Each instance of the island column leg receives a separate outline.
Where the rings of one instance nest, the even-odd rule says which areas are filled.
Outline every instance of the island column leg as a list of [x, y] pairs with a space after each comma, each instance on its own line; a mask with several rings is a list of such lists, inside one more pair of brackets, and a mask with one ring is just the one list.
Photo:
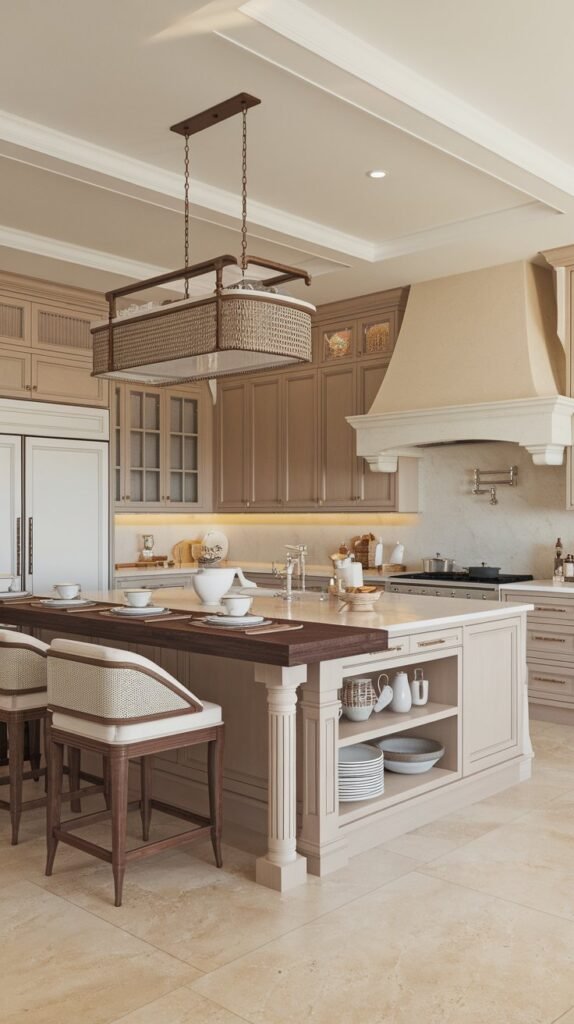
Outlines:
[[283, 667], [255, 664], [255, 680], [266, 684], [267, 692], [268, 716], [268, 853], [256, 860], [256, 882], [282, 892], [304, 883], [307, 875], [307, 860], [296, 851], [296, 717], [297, 687], [306, 680], [306, 666]]

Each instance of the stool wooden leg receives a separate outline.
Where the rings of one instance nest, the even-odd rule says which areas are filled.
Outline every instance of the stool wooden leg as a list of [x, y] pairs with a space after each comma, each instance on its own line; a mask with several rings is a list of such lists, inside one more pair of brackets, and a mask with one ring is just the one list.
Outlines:
[[19, 825], [21, 816], [24, 754], [24, 720], [14, 719], [7, 724], [9, 756], [9, 772], [10, 780], [9, 789], [10, 793], [11, 841], [12, 845], [16, 845], [18, 841]]
[[40, 777], [40, 765], [41, 761], [40, 740], [40, 720], [37, 719], [28, 721], [29, 737], [29, 759], [34, 781], [38, 781]]
[[151, 820], [152, 769], [152, 756], [142, 756], [140, 762], [141, 798], [140, 810], [142, 825], [142, 837], [144, 841], [148, 841], [149, 837]]
[[110, 759], [112, 815], [112, 867], [114, 879], [115, 897], [115, 907], [121, 906], [122, 900], [123, 883], [126, 864], [126, 838], [128, 791], [128, 775], [129, 759], [121, 753], [117, 755], [113, 754]]
[[47, 714], [43, 721], [44, 748], [45, 756], [45, 762], [46, 770], [44, 780], [44, 789], [47, 795], [48, 789], [49, 765], [49, 758], [48, 754], [49, 748], [49, 740], [50, 718]]
[[[76, 748], [68, 747], [69, 783], [69, 788], [70, 792], [77, 792], [80, 788], [80, 776], [81, 754], [80, 750]], [[78, 796], [70, 801], [70, 809], [74, 812], [81, 812], [81, 801]]]
[[51, 876], [58, 843], [58, 839], [53, 832], [61, 826], [61, 802], [63, 782], [63, 759], [64, 749], [63, 744], [58, 743], [51, 739], [49, 725], [47, 731], [47, 765], [48, 787], [47, 814], [47, 859], [45, 872], [46, 876]]
[[0, 722], [0, 765], [4, 766], [8, 764], [8, 748], [7, 727], [5, 722]]
[[103, 784], [105, 805], [107, 810], [111, 810], [111, 781], [109, 759], [103, 755], [102, 768]]
[[223, 762], [224, 738], [224, 731], [222, 727], [217, 730], [216, 740], [208, 742], [208, 776], [211, 829], [211, 839], [217, 868], [222, 866], [221, 843], [222, 821]]

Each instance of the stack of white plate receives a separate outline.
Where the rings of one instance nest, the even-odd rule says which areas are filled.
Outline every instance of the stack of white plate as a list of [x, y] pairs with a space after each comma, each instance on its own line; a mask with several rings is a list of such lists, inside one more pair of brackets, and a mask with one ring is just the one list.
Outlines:
[[378, 748], [365, 743], [340, 748], [339, 753], [339, 800], [346, 802], [370, 799], [382, 795], [384, 791], [384, 758], [383, 751]]

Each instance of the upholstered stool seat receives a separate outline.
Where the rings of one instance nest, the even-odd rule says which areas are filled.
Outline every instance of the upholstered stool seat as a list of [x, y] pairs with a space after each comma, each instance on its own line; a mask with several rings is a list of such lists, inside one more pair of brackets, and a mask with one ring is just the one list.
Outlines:
[[[110, 862], [113, 869], [116, 907], [121, 905], [124, 873], [127, 861], [210, 834], [217, 866], [221, 866], [221, 816], [223, 728], [221, 706], [201, 701], [176, 679], [152, 661], [134, 653], [94, 644], [59, 639], [54, 641], [48, 652], [48, 707], [51, 720], [48, 729], [49, 761], [47, 856], [46, 874], [51, 874], [58, 842], [62, 841]], [[83, 827], [105, 816], [106, 812], [86, 815], [68, 822], [61, 822], [62, 753], [64, 744], [103, 754], [109, 770], [109, 793], [111, 801], [112, 841], [110, 851], [72, 834], [72, 828]], [[153, 754], [204, 743], [208, 744], [208, 779], [210, 813], [207, 817], [151, 798], [151, 767]], [[140, 758], [141, 799], [136, 804], [141, 811], [143, 840], [148, 841], [152, 807], [192, 822], [197, 827], [176, 836], [126, 852], [126, 824], [128, 805], [128, 765], [131, 758]]]
[[[11, 822], [11, 843], [17, 845], [22, 810], [40, 806], [45, 803], [45, 797], [22, 802], [23, 781], [32, 778], [38, 780], [42, 773], [40, 769], [40, 727], [46, 716], [47, 696], [47, 645], [33, 637], [7, 629], [0, 629], [0, 721], [5, 725], [7, 742], [6, 759], [10, 774], [0, 780], [0, 784], [9, 786], [10, 801], [0, 801], [0, 808], [10, 812]], [[30, 771], [24, 771], [25, 726], [28, 726], [29, 744]]]

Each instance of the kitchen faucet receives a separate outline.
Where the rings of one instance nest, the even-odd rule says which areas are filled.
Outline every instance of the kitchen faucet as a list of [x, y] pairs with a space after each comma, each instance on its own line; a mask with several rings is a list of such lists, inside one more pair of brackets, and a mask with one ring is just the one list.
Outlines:
[[[272, 571], [273, 575], [277, 577], [285, 577], [285, 588], [284, 599], [288, 601], [292, 600], [293, 593], [292, 582], [293, 574], [296, 567], [300, 580], [300, 590], [304, 593], [306, 584], [306, 563], [307, 545], [285, 545], [287, 554], [285, 564], [282, 570], [278, 570], [273, 562]], [[298, 553], [295, 555], [291, 554], [294, 551]]]

